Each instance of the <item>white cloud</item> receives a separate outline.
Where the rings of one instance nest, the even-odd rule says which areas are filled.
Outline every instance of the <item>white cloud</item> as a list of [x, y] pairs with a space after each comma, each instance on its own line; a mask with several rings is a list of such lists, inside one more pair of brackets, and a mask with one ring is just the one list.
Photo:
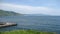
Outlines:
[[60, 9], [59, 11], [51, 8], [46, 7], [42, 7], [38, 6], [40, 7], [29, 6], [21, 5], [17, 5], [5, 3], [0, 3], [0, 9], [8, 10], [13, 11], [24, 14], [41, 14], [39, 13], [43, 14], [56, 15], [60, 15]]

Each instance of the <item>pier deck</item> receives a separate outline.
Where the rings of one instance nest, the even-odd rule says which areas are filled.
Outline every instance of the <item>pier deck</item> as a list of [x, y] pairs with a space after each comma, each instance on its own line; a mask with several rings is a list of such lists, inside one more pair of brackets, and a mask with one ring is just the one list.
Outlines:
[[8, 23], [8, 22], [4, 24], [0, 24], [0, 27], [4, 27], [15, 26], [18, 24], [14, 23]]

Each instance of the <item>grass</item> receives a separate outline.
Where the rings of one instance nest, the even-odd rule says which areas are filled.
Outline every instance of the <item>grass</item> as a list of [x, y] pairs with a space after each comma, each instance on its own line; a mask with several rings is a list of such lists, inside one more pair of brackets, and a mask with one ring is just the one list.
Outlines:
[[12, 31], [0, 32], [0, 34], [56, 34], [56, 32], [42, 32], [34, 30], [16, 30]]

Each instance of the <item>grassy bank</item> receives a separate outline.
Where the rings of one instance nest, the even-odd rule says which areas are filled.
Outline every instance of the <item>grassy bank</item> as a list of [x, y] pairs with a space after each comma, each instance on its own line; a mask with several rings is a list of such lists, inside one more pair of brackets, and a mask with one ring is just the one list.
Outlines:
[[0, 32], [0, 34], [57, 34], [54, 32], [43, 32], [32, 30], [14, 30], [16, 31], [12, 31]]

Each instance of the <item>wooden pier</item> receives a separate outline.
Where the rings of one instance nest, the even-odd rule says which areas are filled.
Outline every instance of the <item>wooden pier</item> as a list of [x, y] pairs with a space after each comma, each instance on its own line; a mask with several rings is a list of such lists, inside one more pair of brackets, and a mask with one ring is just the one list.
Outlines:
[[0, 28], [3, 27], [15, 26], [18, 24], [14, 23], [11, 23], [8, 22], [4, 23], [0, 23]]

